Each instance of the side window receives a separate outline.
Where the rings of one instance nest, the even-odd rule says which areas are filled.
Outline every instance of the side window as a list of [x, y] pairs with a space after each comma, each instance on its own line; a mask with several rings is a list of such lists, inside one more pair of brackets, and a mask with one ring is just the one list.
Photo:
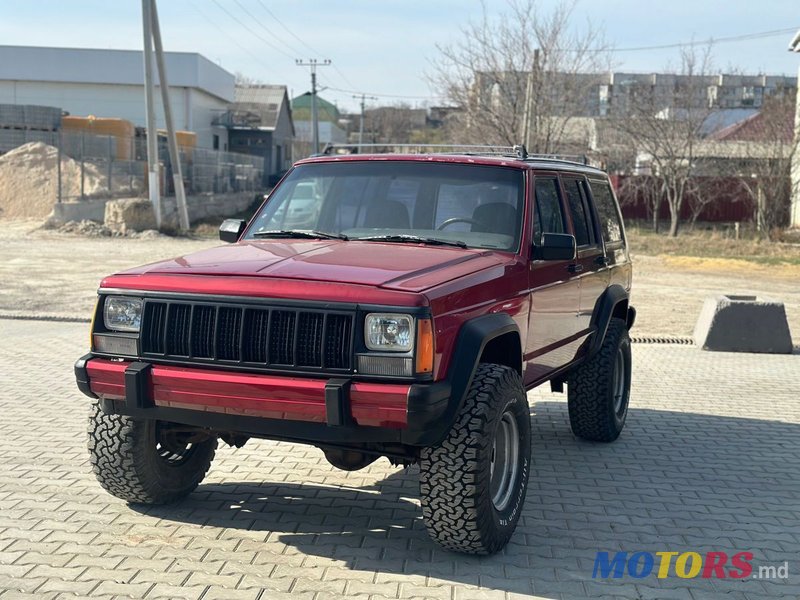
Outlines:
[[577, 247], [591, 245], [593, 240], [591, 232], [592, 228], [590, 215], [587, 208], [581, 188], [581, 183], [579, 179], [564, 178], [564, 185], [575, 231], [576, 243]]
[[542, 233], [564, 233], [564, 224], [561, 205], [558, 182], [557, 178], [543, 178], [537, 177], [535, 181], [535, 211], [533, 229], [533, 243], [540, 243]]
[[603, 236], [607, 243], [617, 242], [622, 240], [622, 228], [619, 214], [616, 207], [612, 192], [608, 183], [601, 181], [590, 181], [590, 186], [600, 223], [600, 226]]

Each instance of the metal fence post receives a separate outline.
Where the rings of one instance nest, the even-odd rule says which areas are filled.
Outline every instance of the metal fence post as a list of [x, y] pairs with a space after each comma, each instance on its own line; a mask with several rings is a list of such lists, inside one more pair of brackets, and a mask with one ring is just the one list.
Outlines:
[[80, 170], [81, 174], [80, 187], [80, 194], [81, 200], [85, 200], [85, 139], [85, 135], [82, 131], [81, 136], [81, 153]]
[[113, 139], [111, 135], [107, 136], [108, 142], [107, 170], [107, 179], [108, 195], [111, 196], [113, 195], [113, 181], [112, 177], [113, 171], [113, 154], [112, 149]]
[[62, 151], [61, 147], [62, 143], [62, 137], [60, 132], [56, 133], [57, 139], [56, 138], [57, 157], [57, 202], [60, 203], [62, 202], [62, 172], [61, 161]]

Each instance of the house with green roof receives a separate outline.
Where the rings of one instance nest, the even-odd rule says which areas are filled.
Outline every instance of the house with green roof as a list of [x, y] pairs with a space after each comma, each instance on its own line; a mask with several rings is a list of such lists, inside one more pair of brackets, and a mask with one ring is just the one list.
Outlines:
[[[317, 95], [317, 106], [320, 149], [309, 149], [307, 153], [312, 154], [321, 150], [327, 143], [346, 143], [347, 137], [345, 130], [338, 125], [342, 116], [337, 107], [332, 103]], [[291, 106], [296, 135], [295, 141], [307, 146], [313, 142], [311, 107], [312, 96], [309, 91], [292, 99]], [[295, 155], [299, 158], [302, 153], [302, 150]]]

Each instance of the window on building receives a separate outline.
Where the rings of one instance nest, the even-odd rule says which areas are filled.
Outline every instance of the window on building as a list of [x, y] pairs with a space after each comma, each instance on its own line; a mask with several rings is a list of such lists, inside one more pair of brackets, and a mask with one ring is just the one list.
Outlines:
[[212, 148], [215, 150], [219, 150], [219, 146], [220, 140], [219, 135], [214, 134], [212, 140]]

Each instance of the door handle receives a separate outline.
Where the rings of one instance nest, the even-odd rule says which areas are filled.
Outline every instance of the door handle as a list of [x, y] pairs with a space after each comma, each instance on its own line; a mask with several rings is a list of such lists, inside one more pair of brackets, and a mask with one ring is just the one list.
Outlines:
[[578, 273], [582, 272], [584, 268], [582, 264], [578, 263], [574, 264], [570, 264], [567, 268], [570, 273]]
[[608, 265], [609, 261], [607, 257], [603, 255], [601, 255], [596, 258], [594, 262], [599, 265], [604, 266]]

